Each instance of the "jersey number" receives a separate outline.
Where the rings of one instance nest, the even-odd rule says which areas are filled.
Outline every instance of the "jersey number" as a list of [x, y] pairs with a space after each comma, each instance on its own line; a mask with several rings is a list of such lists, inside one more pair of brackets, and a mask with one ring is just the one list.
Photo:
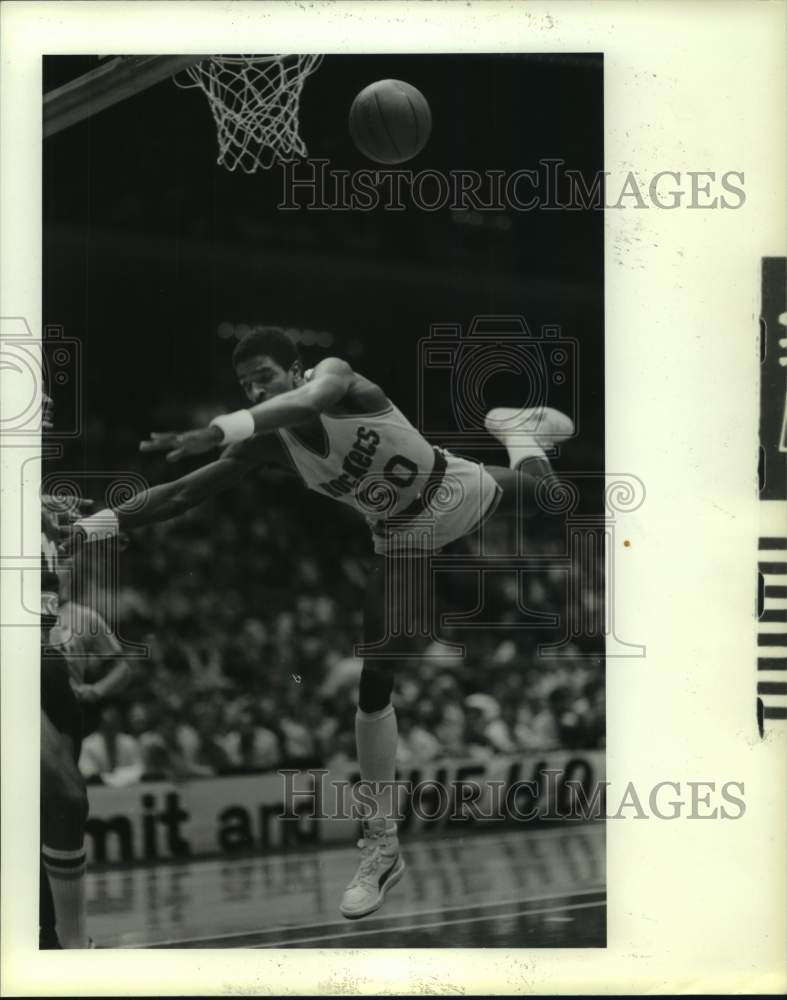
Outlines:
[[411, 485], [415, 479], [418, 473], [418, 466], [411, 460], [400, 454], [396, 454], [390, 458], [383, 468], [384, 475], [387, 480], [396, 486], [401, 488], [405, 488]]

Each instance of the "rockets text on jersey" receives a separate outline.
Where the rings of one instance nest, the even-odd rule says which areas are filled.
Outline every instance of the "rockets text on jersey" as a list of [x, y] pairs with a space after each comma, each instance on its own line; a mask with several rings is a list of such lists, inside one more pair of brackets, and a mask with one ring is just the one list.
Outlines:
[[373, 429], [369, 429], [364, 426], [359, 426], [356, 433], [356, 437], [350, 450], [344, 457], [341, 463], [342, 471], [338, 477], [319, 484], [319, 488], [335, 498], [348, 494], [356, 487], [359, 480], [363, 478], [373, 462], [380, 440], [380, 435]]
[[415, 500], [433, 469], [435, 461], [434, 449], [392, 403], [385, 411], [369, 414], [333, 416], [323, 413], [320, 418], [328, 448], [322, 455], [308, 445], [291, 430], [282, 429], [278, 432], [304, 482], [309, 488], [354, 507], [368, 518], [376, 515], [385, 517], [400, 512]]

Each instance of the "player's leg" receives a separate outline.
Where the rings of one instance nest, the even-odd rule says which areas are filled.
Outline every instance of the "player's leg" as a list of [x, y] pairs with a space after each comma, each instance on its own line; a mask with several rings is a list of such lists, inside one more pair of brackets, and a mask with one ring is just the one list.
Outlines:
[[[67, 667], [60, 652], [45, 645], [42, 651], [41, 690], [42, 702], [56, 720], [55, 728], [60, 727], [60, 735], [75, 764], [78, 760], [81, 744], [80, 708], [70, 689], [66, 688], [67, 676]], [[56, 931], [56, 915], [52, 893], [42, 856], [40, 861], [39, 880], [39, 948], [44, 950], [61, 948]]]
[[84, 834], [88, 808], [84, 782], [71, 758], [67, 744], [43, 711], [41, 717], [41, 826], [43, 863], [50, 885], [56, 920], [56, 932], [61, 948], [82, 948], [90, 946], [86, 927]]
[[485, 422], [487, 430], [503, 444], [509, 455], [509, 467], [485, 466], [486, 470], [498, 482], [503, 491], [497, 510], [497, 516], [528, 516], [540, 511], [536, 501], [537, 482], [553, 472], [545, 449], [557, 444], [574, 434], [574, 425], [570, 418], [554, 409], [542, 407], [527, 409], [496, 408], [488, 413]]
[[501, 407], [488, 412], [485, 419], [485, 428], [504, 445], [508, 451], [510, 468], [515, 469], [532, 459], [543, 461], [546, 457], [544, 449], [558, 444], [574, 434], [574, 425], [571, 418], [557, 410], [547, 407], [524, 408], [520, 409]]
[[68, 669], [61, 655], [42, 655], [41, 770], [41, 821], [42, 861], [49, 885], [55, 917], [57, 941], [62, 948], [82, 948], [90, 945], [86, 927], [84, 838], [88, 807], [85, 784], [75, 761], [79, 736], [78, 725], [79, 709], [68, 681]]
[[[359, 868], [345, 891], [340, 908], [345, 917], [358, 918], [375, 911], [382, 904], [385, 894], [400, 878], [405, 865], [400, 855], [395, 818], [397, 805], [393, 787], [398, 734], [396, 715], [391, 699], [393, 688], [395, 660], [365, 656], [360, 679], [359, 700], [355, 724], [356, 745], [361, 780], [374, 803], [372, 816], [364, 824]], [[385, 637], [393, 615], [401, 613], [396, 582], [389, 574], [401, 575], [401, 568], [392, 561], [379, 558], [368, 578], [364, 614], [364, 642], [372, 645]]]
[[53, 899], [48, 877], [41, 856], [39, 867], [39, 949], [44, 950], [58, 949], [61, 947], [56, 932], [56, 917]]

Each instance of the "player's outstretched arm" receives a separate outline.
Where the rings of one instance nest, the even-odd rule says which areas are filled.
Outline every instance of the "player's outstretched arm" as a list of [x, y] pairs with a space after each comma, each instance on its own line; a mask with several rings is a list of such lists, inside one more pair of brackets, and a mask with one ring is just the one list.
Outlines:
[[128, 685], [133, 677], [133, 671], [130, 663], [123, 655], [122, 645], [103, 617], [94, 609], [87, 606], [82, 609], [84, 617], [81, 625], [89, 637], [87, 649], [88, 653], [102, 662], [105, 671], [103, 676], [91, 683], [81, 683], [74, 688], [77, 698], [83, 702], [92, 703], [112, 697]]
[[142, 442], [140, 449], [147, 452], [166, 452], [167, 461], [175, 462], [187, 455], [201, 454], [223, 445], [239, 442], [255, 435], [306, 422], [336, 403], [347, 393], [353, 379], [353, 370], [347, 362], [337, 358], [326, 358], [316, 366], [309, 381], [271, 399], [214, 419], [208, 427], [181, 433], [152, 433], [149, 441]]
[[[254, 433], [269, 432], [281, 427], [296, 425], [315, 417], [342, 399], [349, 390], [354, 374], [350, 364], [338, 358], [326, 358], [315, 366], [308, 381], [300, 386], [271, 399], [254, 405], [247, 410], [254, 422]], [[223, 417], [213, 422], [220, 427]]]
[[116, 536], [120, 533], [179, 516], [214, 495], [234, 485], [256, 463], [225, 455], [215, 461], [174, 481], [151, 487], [136, 494], [121, 504], [81, 519], [64, 532], [63, 551], [69, 551], [79, 536], [91, 541], [97, 541]]
[[110, 669], [104, 677], [94, 683], [82, 683], [74, 690], [79, 701], [93, 703], [113, 696], [127, 686], [133, 676], [128, 660], [122, 658], [114, 660]]

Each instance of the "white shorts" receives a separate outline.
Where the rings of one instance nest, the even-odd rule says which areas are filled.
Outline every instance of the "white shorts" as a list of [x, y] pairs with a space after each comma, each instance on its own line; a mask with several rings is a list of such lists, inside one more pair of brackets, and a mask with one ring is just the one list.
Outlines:
[[446, 459], [446, 467], [441, 483], [431, 492], [428, 504], [423, 512], [401, 523], [394, 517], [383, 520], [368, 519], [372, 533], [375, 553], [388, 556], [404, 556], [415, 553], [437, 552], [445, 546], [471, 532], [495, 510], [503, 490], [482, 464], [458, 457], [443, 449], [438, 449]]

